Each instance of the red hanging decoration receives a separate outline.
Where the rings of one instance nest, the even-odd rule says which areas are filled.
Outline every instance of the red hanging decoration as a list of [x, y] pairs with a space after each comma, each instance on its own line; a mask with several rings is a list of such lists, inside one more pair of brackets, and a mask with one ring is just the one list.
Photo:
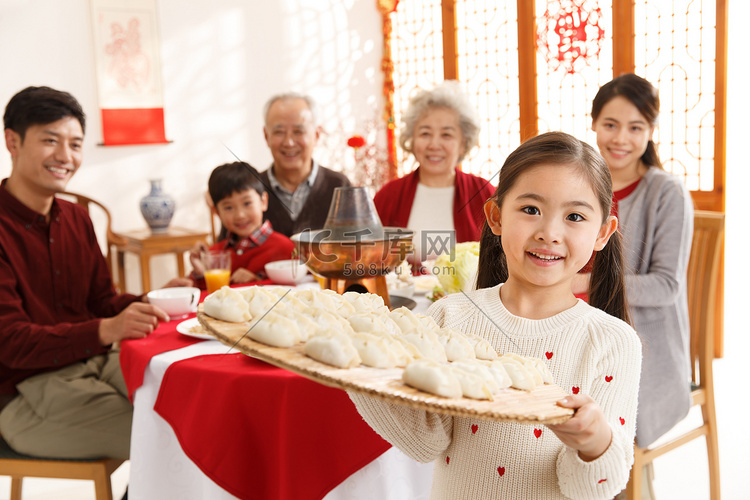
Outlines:
[[396, 155], [395, 124], [393, 104], [394, 85], [393, 78], [393, 62], [391, 52], [391, 38], [392, 30], [391, 15], [397, 8], [399, 0], [377, 0], [377, 6], [382, 16], [383, 24], [383, 55], [381, 64], [384, 80], [383, 84], [384, 108], [383, 113], [387, 128], [388, 171], [387, 180], [395, 179], [398, 175], [398, 168], [396, 162]]
[[543, 54], [550, 68], [554, 71], [562, 68], [568, 73], [573, 74], [584, 64], [589, 64], [598, 58], [605, 32], [600, 25], [603, 16], [597, 2], [589, 0], [564, 0], [548, 2], [546, 11], [539, 21], [539, 27], [537, 35], [537, 47]]
[[385, 15], [393, 13], [396, 9], [398, 5], [399, 0], [377, 0], [377, 5], [379, 10]]
[[347, 140], [347, 145], [355, 149], [355, 150], [365, 145], [366, 143], [365, 139], [361, 136], [359, 135], [355, 135], [351, 137]]

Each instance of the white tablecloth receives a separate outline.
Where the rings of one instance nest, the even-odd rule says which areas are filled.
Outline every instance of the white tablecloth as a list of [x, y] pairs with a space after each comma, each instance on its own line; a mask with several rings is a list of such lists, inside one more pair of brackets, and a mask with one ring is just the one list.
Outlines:
[[[220, 500], [237, 498], [221, 488], [208, 477], [184, 454], [170, 425], [153, 410], [163, 377], [170, 364], [176, 361], [200, 355], [227, 353], [227, 347], [217, 341], [207, 341], [155, 356], [146, 369], [142, 386], [136, 390], [134, 397], [134, 414], [131, 443], [129, 496], [130, 500], [167, 500], [171, 499], [188, 500]], [[395, 448], [391, 448], [377, 459], [354, 474], [325, 496], [325, 500], [407, 500], [428, 498], [432, 475], [432, 464], [422, 464], [410, 459]]]

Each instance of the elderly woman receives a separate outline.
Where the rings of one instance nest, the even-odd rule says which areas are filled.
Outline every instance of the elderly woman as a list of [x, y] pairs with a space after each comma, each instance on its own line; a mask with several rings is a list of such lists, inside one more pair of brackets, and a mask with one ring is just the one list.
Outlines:
[[403, 119], [400, 141], [403, 150], [415, 156], [419, 166], [412, 173], [388, 183], [375, 195], [374, 202], [383, 224], [387, 226], [404, 227], [414, 230], [416, 262], [423, 261], [447, 250], [447, 235], [455, 230], [455, 242], [478, 241], [484, 220], [483, 205], [493, 194], [495, 188], [483, 178], [461, 171], [457, 167], [468, 152], [476, 145], [480, 127], [478, 116], [458, 82], [446, 81], [431, 90], [418, 92], [411, 100]]

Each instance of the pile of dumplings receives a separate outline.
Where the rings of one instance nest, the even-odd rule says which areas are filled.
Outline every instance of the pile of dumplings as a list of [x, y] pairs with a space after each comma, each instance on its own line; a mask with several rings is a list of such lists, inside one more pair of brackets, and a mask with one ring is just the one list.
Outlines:
[[207, 297], [203, 303], [203, 311], [208, 316], [225, 321], [239, 323], [248, 322], [247, 338], [275, 347], [291, 347], [302, 343], [305, 356], [339, 368], [353, 368], [362, 365], [380, 369], [403, 368], [402, 382], [419, 390], [443, 397], [491, 400], [498, 391], [510, 387], [532, 392], [538, 385], [553, 383], [552, 375], [544, 362], [537, 358], [528, 358], [509, 353], [499, 356], [489, 342], [477, 336], [438, 326], [431, 317], [415, 313], [404, 307], [390, 311], [379, 295], [367, 293], [347, 292], [341, 295], [333, 291], [312, 289], [290, 290], [280, 287], [255, 286], [242, 289], [222, 288]]

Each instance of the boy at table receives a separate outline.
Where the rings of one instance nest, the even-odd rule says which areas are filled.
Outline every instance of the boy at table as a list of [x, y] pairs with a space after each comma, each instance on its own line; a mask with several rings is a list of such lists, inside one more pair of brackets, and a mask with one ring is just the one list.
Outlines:
[[[151, 333], [160, 320], [169, 321], [166, 312], [129, 294], [117, 294], [87, 211], [73, 203], [57, 199], [81, 164], [86, 115], [73, 95], [47, 87], [28, 87], [11, 98], [4, 113], [4, 138], [11, 157], [11, 174], [0, 185], [0, 328], [0, 433], [15, 451], [31, 455], [58, 458], [129, 457], [132, 410], [119, 364], [119, 350], [112, 347], [124, 339], [141, 338]], [[184, 284], [179, 280], [173, 280], [172, 285]]]
[[196, 286], [202, 289], [206, 288], [200, 254], [208, 250], [229, 250], [231, 254], [231, 272], [230, 283], [237, 284], [258, 281], [266, 277], [264, 268], [267, 263], [291, 258], [296, 245], [286, 236], [273, 230], [271, 223], [263, 220], [264, 213], [268, 208], [268, 196], [258, 171], [246, 162], [236, 162], [217, 166], [209, 177], [208, 189], [213, 205], [212, 209], [218, 214], [227, 237], [210, 247], [204, 242], [197, 243], [190, 252], [190, 259], [193, 269], [191, 276]]

